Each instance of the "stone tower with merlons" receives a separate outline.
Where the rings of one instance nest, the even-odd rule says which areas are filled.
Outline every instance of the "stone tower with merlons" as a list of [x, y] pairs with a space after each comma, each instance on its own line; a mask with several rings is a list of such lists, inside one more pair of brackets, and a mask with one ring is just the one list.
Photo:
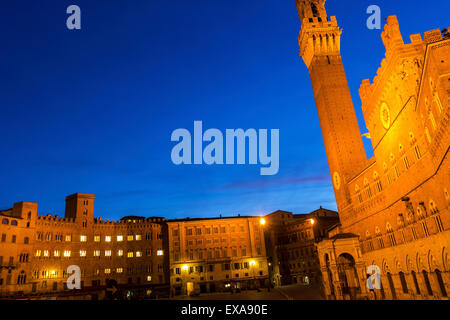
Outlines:
[[338, 209], [341, 210], [350, 204], [350, 195], [346, 183], [365, 166], [367, 161], [357, 120], [340, 52], [340, 39], [342, 30], [339, 28], [336, 17], [328, 17], [325, 7], [325, 0], [296, 0], [296, 5], [301, 21], [301, 30], [298, 38], [300, 49], [300, 53], [309, 71], [324, 142], [331, 176], [333, 183]]

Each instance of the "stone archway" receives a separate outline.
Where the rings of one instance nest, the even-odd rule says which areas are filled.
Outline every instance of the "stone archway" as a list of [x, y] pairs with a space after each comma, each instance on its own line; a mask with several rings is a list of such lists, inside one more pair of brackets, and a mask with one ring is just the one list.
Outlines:
[[345, 299], [346, 296], [351, 299], [355, 299], [357, 294], [361, 293], [361, 289], [355, 264], [355, 260], [352, 255], [347, 253], [343, 253], [338, 256], [337, 262], [337, 268], [339, 280], [339, 286], [342, 295]]

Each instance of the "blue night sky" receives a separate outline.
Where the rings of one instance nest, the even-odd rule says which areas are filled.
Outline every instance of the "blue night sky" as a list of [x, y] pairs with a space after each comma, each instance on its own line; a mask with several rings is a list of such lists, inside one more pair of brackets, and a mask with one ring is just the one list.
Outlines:
[[[299, 56], [297, 38], [300, 26], [294, 0], [132, 0], [42, 0], [36, 1], [2, 1], [0, 15], [2, 46], [0, 53], [0, 105], [1, 109], [0, 208], [8, 208], [18, 201], [39, 202], [39, 213], [64, 215], [65, 196], [77, 192], [96, 194], [96, 216], [114, 220], [126, 215], [161, 216], [172, 218], [230, 215], [259, 215], [282, 209], [298, 213], [311, 211], [321, 206], [336, 209], [320, 128], [307, 69]], [[343, 30], [342, 55], [361, 128], [365, 132], [358, 91], [362, 78], [373, 78], [384, 54], [380, 31], [366, 29], [366, 8], [373, 3], [381, 6], [383, 18], [396, 13], [405, 41], [409, 42], [409, 35], [449, 25], [449, 0], [434, 0], [430, 6], [423, 1], [401, 0], [327, 0], [328, 15], [336, 15]], [[170, 141], [171, 132], [178, 128], [193, 130], [193, 120], [202, 120], [204, 129], [251, 128], [280, 129], [280, 171], [275, 177], [259, 175], [260, 165], [175, 166], [170, 159], [171, 150], [176, 143]], [[66, 9], [71, 3], [80, 6], [82, 13], [82, 29], [77, 31], [66, 29]]]

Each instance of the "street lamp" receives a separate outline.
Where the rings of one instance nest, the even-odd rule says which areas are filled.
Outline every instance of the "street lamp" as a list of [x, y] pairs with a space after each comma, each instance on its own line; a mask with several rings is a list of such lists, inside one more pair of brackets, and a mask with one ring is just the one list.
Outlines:
[[[183, 271], [182, 273], [182, 284], [183, 288], [185, 285], [186, 289], [186, 294], [188, 293], [187, 290], [187, 281], [185, 277], [185, 273]], [[185, 264], [180, 268], [187, 273], [187, 272], [189, 268], [190, 267], [186, 264]], [[183, 290], [184, 292], [184, 289]]]
[[[270, 240], [266, 237], [266, 233], [265, 233], [267, 226], [265, 229], [266, 223], [266, 219], [262, 217], [260, 219], [260, 224], [263, 230], [263, 235], [264, 241], [266, 248], [266, 255], [265, 253], [266, 258], [266, 262], [268, 262], [268, 267], [267, 269], [268, 273], [268, 289], [270, 292], [271, 278], [271, 269], [270, 267], [271, 265], [267, 256], [267, 246]], [[268, 230], [267, 230], [268, 232], [270, 231]], [[255, 279], [256, 281], [256, 276]], [[268, 236], [269, 238], [269, 235]]]
[[316, 221], [314, 219], [310, 219], [311, 226], [312, 225], [314, 225]]
[[251, 260], [249, 263], [252, 269], [253, 275], [253, 284], [255, 287], [256, 289], [256, 279], [255, 268], [254, 268], [256, 264], [256, 261], [255, 260]]

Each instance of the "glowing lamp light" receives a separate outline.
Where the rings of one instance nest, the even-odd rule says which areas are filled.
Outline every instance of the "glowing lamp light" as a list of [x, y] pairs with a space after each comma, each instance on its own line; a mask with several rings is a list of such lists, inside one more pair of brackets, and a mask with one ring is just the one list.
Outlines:
[[182, 270], [187, 271], [188, 269], [188, 265], [186, 264], [182, 266]]
[[250, 263], [251, 266], [257, 265], [256, 264], [255, 260], [251, 260]]
[[310, 219], [311, 226], [312, 225], [316, 224], [315, 223], [315, 220], [314, 219]]
[[263, 225], [267, 224], [266, 223], [266, 220], [263, 218], [260, 219], [260, 224]]

